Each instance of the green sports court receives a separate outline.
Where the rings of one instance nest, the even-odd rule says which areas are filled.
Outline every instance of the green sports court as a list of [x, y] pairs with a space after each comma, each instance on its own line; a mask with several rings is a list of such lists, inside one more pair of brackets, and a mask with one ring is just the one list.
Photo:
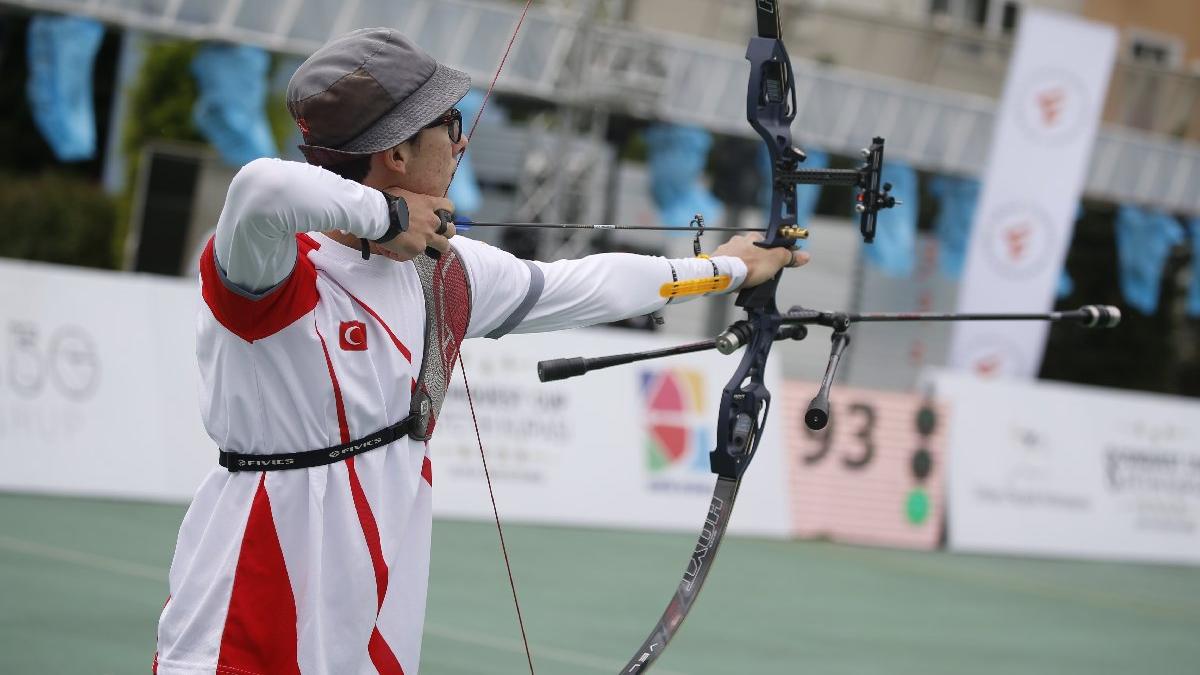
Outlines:
[[[668, 674], [782, 673], [954, 675], [963, 674], [1200, 674], [1200, 569], [1140, 564], [1040, 560], [876, 549], [821, 542], [780, 542], [731, 537], [725, 543], [702, 596], [655, 672]], [[0, 496], [0, 673], [149, 673], [157, 618], [166, 595], [166, 574], [183, 506], [13, 494]], [[537, 674], [615, 673], [650, 630], [678, 581], [693, 536], [508, 525], [505, 530]], [[441, 520], [435, 524], [431, 579], [421, 672], [436, 675], [524, 672], [528, 671], [493, 524]]]

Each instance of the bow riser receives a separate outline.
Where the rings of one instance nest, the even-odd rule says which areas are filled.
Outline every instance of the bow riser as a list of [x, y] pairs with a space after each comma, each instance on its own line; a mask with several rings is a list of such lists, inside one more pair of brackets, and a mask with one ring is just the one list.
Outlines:
[[779, 276], [754, 288], [741, 291], [735, 304], [746, 309], [748, 313], [747, 321], [750, 331], [744, 354], [733, 375], [723, 390], [717, 428], [717, 446], [710, 454], [710, 468], [717, 476], [739, 479], [749, 465], [757, 449], [765, 424], [770, 405], [771, 396], [764, 382], [767, 359], [782, 322], [775, 300], [775, 293]]
[[776, 178], [783, 171], [794, 170], [805, 155], [792, 144], [791, 126], [796, 114], [796, 97], [790, 59], [782, 42], [775, 38], [753, 37], [749, 44], [746, 57], [750, 64], [750, 74], [747, 89], [747, 121], [765, 142], [769, 155], [772, 178], [771, 185], [771, 207], [765, 236], [760, 245], [769, 248], [794, 246], [796, 239], [780, 236], [780, 228], [795, 225], [797, 217], [795, 187], [783, 185]]

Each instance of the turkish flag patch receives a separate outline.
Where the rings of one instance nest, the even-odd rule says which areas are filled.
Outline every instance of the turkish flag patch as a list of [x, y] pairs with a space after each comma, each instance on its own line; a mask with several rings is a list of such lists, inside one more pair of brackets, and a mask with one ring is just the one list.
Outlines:
[[344, 321], [340, 323], [339, 334], [339, 343], [342, 350], [347, 351], [365, 351], [367, 348], [367, 337], [365, 325], [362, 321]]

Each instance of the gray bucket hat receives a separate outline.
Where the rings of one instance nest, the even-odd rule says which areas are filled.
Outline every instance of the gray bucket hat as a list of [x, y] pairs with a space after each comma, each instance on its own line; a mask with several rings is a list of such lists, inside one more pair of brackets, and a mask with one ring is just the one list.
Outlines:
[[325, 44], [300, 65], [290, 80], [286, 94], [287, 105], [303, 136], [305, 143], [299, 146], [310, 164], [331, 165], [390, 148], [410, 138], [462, 99], [468, 91], [470, 78], [464, 73], [441, 64], [398, 32], [388, 28], [366, 28], [347, 33]]

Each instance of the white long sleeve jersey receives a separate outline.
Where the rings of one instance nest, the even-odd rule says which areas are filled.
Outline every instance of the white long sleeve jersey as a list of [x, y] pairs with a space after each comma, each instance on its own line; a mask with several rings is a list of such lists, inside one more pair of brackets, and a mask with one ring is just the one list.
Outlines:
[[[155, 667], [158, 674], [417, 673], [419, 662], [430, 554], [432, 467], [427, 444], [406, 437], [356, 457], [311, 469], [232, 473], [216, 465], [198, 490], [181, 526], [169, 577], [170, 595], [160, 617]], [[233, 452], [268, 455], [329, 447], [367, 435], [405, 417], [424, 354], [425, 305], [415, 265], [377, 256], [364, 261], [359, 252], [319, 233], [338, 229], [373, 240], [388, 230], [387, 208], [381, 193], [313, 166], [264, 158], [244, 166], [231, 184], [215, 236], [203, 253], [200, 267], [204, 306], [199, 315], [197, 356], [202, 378], [201, 414], [215, 445]], [[736, 258], [677, 259], [611, 253], [552, 263], [524, 261], [491, 246], [458, 235], [451, 243], [468, 276], [470, 312], [466, 337], [498, 337], [509, 332], [549, 331], [611, 321], [655, 311], [666, 303], [657, 290], [666, 282], [713, 276], [715, 266], [740, 286], [746, 266]]]

